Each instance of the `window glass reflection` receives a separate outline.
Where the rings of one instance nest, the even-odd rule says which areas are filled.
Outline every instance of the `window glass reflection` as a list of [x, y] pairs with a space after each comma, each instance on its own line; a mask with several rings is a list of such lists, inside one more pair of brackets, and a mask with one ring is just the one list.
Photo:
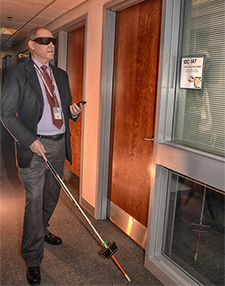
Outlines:
[[194, 279], [206, 285], [225, 285], [224, 274], [224, 236], [225, 228], [224, 203], [225, 205], [224, 193], [192, 180], [172, 172], [170, 174], [168, 188], [166, 214], [163, 239], [163, 248], [162, 253], [174, 263], [187, 273]]

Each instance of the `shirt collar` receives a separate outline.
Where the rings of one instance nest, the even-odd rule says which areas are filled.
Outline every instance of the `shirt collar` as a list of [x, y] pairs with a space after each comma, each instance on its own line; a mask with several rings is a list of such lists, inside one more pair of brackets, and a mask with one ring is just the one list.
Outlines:
[[[42, 63], [41, 63], [32, 56], [32, 59], [35, 64], [41, 69], [41, 68], [43, 65]], [[49, 66], [49, 62], [48, 61], [45, 65], [45, 67], [46, 65], [48, 70]]]

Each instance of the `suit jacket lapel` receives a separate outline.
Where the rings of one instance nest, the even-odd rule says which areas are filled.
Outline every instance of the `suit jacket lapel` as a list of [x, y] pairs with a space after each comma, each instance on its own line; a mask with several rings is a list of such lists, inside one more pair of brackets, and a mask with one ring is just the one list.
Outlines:
[[26, 74], [27, 78], [34, 90], [34, 91], [39, 99], [41, 104], [41, 108], [43, 109], [44, 103], [42, 92], [38, 78], [34, 67], [33, 64], [32, 60], [29, 60], [25, 66]]

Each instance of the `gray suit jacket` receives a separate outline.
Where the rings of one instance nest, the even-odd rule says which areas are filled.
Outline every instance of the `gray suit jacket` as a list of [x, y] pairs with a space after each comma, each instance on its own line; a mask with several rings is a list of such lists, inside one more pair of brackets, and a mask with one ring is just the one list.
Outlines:
[[[17, 158], [19, 167], [24, 168], [29, 167], [32, 159], [33, 154], [29, 148], [29, 147], [37, 138], [37, 125], [42, 116], [44, 105], [43, 96], [37, 75], [35, 69], [31, 60], [28, 61], [7, 70], [4, 77], [2, 97], [1, 119], [4, 125], [15, 139], [17, 148]], [[69, 119], [70, 117], [72, 119], [69, 106], [72, 102], [72, 98], [67, 73], [58, 67], [51, 65], [51, 66], [59, 92], [61, 100], [62, 108], [64, 114], [66, 129], [66, 158], [72, 165], [72, 159], [70, 142]]]

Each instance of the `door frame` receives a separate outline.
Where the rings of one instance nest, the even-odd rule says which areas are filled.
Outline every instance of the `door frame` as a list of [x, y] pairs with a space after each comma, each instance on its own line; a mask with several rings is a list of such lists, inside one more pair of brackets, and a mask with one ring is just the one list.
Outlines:
[[99, 153], [99, 159], [98, 182], [97, 202], [96, 213], [96, 219], [106, 219], [107, 215], [108, 186], [110, 150], [111, 121], [112, 98], [113, 80], [114, 57], [115, 35], [116, 13], [106, 9], [105, 10], [104, 32], [103, 39], [103, 49], [102, 72], [101, 101], [101, 109], [100, 130]]
[[[60, 27], [59, 33], [58, 44], [58, 67], [59, 67], [66, 71], [67, 67], [67, 47], [68, 33], [84, 26], [85, 31], [84, 40], [84, 58], [83, 81], [83, 97], [85, 100], [86, 74], [86, 65], [87, 43], [87, 35], [88, 15], [86, 14], [72, 22], [69, 23], [64, 26]], [[82, 198], [82, 188], [83, 164], [84, 132], [85, 124], [84, 126], [85, 118], [85, 112], [83, 112], [82, 123], [81, 146], [81, 150], [80, 183], [79, 194], [75, 193], [76, 199], [79, 199], [79, 204], [83, 206], [87, 211], [94, 216], [95, 211], [93, 207], [87, 202]], [[66, 167], [64, 165], [64, 180], [70, 182], [73, 187], [73, 180], [75, 175]]]

